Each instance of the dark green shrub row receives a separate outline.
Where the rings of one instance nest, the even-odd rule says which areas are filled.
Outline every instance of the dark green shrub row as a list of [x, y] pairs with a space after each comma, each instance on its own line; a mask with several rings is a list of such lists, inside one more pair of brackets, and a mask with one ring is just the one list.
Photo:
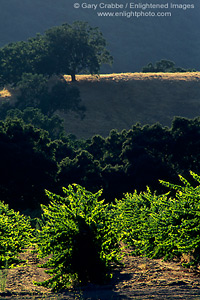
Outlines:
[[[115, 204], [109, 205], [97, 199], [101, 196], [101, 191], [95, 194], [87, 191], [79, 185], [69, 186], [68, 189], [64, 189], [65, 197], [48, 192], [47, 193], [51, 201], [48, 206], [42, 206], [45, 224], [39, 232], [38, 239], [39, 254], [43, 257], [54, 254], [44, 266], [51, 268], [48, 272], [52, 275], [51, 279], [37, 284], [47, 286], [57, 290], [68, 287], [78, 282], [84, 283], [91, 282], [96, 283], [103, 282], [111, 272], [111, 263], [119, 263], [121, 258], [121, 251], [120, 242], [122, 241], [133, 250], [132, 254], [148, 256], [152, 258], [163, 258], [167, 260], [180, 259], [183, 254], [188, 255], [189, 259], [187, 266], [192, 265], [196, 268], [200, 263], [200, 192], [200, 186], [194, 187], [183, 177], [179, 176], [184, 185], [176, 185], [162, 181], [160, 182], [176, 194], [169, 192], [165, 194], [157, 195], [156, 192], [152, 193], [149, 188], [144, 192], [127, 193], [122, 200], [116, 200]], [[200, 176], [190, 171], [194, 180], [200, 183]]]
[[[179, 258], [184, 254], [190, 255], [190, 264], [195, 265], [199, 264], [200, 242], [200, 186], [194, 187], [183, 177], [179, 176], [183, 186], [173, 184], [163, 181], [160, 182], [170, 189], [175, 191], [175, 195], [169, 193], [161, 195], [154, 194], [148, 188], [146, 192], [137, 193], [137, 190], [134, 194], [127, 193], [122, 200], [117, 201], [117, 206], [119, 210], [119, 224], [121, 224], [122, 235], [125, 242], [134, 249], [133, 253], [137, 255], [145, 255], [154, 258], [162, 258], [166, 259]], [[200, 183], [200, 176], [192, 172], [190, 172], [194, 180]]]
[[31, 227], [30, 218], [28, 218], [11, 209], [7, 205], [0, 201], [0, 269], [5, 268], [9, 268], [17, 262], [19, 261], [18, 254], [30, 245], [33, 238], [33, 230]]
[[169, 60], [163, 59], [159, 61], [158, 61], [153, 65], [151, 62], [147, 64], [147, 65], [142, 68], [142, 72], [146, 73], [147, 72], [168, 72], [172, 73], [179, 72], [195, 72], [195, 69], [185, 69], [181, 67], [176, 67], [174, 62]]
[[[41, 228], [31, 229], [29, 219], [11, 210], [1, 202], [0, 211], [1, 248], [0, 256], [1, 268], [16, 262], [17, 254], [33, 242], [40, 258], [48, 257], [47, 262], [41, 266], [48, 268], [47, 273], [51, 274], [51, 278], [43, 282], [34, 282], [38, 285], [49, 287], [56, 291], [72, 287], [77, 284], [98, 283], [104, 283], [111, 277], [115, 266], [119, 265], [122, 257], [121, 248], [121, 240], [133, 250], [134, 255], [145, 255], [153, 258], [180, 259], [183, 254], [188, 255], [190, 262], [185, 266], [192, 265], [198, 268], [200, 261], [200, 193], [200, 186], [193, 187], [184, 177], [180, 176], [183, 186], [161, 181], [163, 185], [175, 192], [158, 195], [151, 192], [149, 188], [144, 192], [127, 193], [122, 200], [116, 200], [115, 204], [105, 204], [103, 200], [98, 199], [102, 196], [102, 191], [91, 193], [79, 185], [68, 186], [68, 188], [63, 188], [64, 196], [45, 191], [51, 202], [47, 205], [42, 205], [42, 220], [37, 220]], [[194, 180], [200, 183], [200, 176], [190, 171]]]
[[43, 266], [51, 268], [47, 273], [52, 274], [52, 278], [40, 284], [58, 290], [69, 287], [74, 284], [79, 283], [84, 284], [88, 282], [99, 283], [104, 283], [109, 279], [112, 274], [111, 262], [119, 263], [120, 255], [119, 241], [120, 233], [118, 228], [113, 221], [116, 217], [116, 211], [113, 205], [104, 203], [104, 200], [98, 200], [102, 193], [101, 191], [94, 194], [89, 192], [79, 185], [69, 185], [68, 189], [63, 188], [64, 193], [64, 197], [46, 191], [51, 203], [47, 206], [42, 205], [44, 225], [38, 233], [38, 247], [40, 256], [45, 257], [53, 253], [53, 256]]
[[[166, 188], [158, 183], [160, 179], [173, 182], [178, 184], [178, 174], [188, 178], [188, 170], [192, 170], [196, 173], [200, 172], [200, 118], [191, 120], [183, 118], [175, 118], [171, 128], [163, 127], [159, 124], [142, 126], [138, 124], [127, 130], [120, 132], [113, 129], [108, 137], [95, 136], [91, 139], [82, 141], [63, 134], [62, 125], [58, 119], [45, 117], [37, 110], [31, 110], [27, 109], [22, 112], [16, 111], [10, 112], [5, 121], [0, 121], [0, 162], [1, 166], [0, 183], [0, 198], [13, 207], [21, 210], [38, 207], [41, 202], [48, 201], [44, 194], [44, 188], [56, 193], [62, 193], [62, 186], [67, 186], [75, 182], [93, 192], [103, 189], [103, 196], [109, 203], [116, 198], [120, 199], [125, 192], [133, 192], [136, 188], [138, 192], [146, 190], [146, 185], [160, 193], [166, 192]], [[33, 125], [24, 123], [31, 121]], [[47, 130], [36, 128], [40, 126]]]

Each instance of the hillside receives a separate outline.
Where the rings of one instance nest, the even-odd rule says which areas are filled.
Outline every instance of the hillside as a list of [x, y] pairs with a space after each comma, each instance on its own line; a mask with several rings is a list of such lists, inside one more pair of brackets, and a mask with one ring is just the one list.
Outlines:
[[[60, 112], [57, 113], [64, 119], [64, 125], [67, 133], [76, 135], [79, 138], [90, 138], [97, 133], [105, 137], [108, 135], [111, 129], [116, 129], [120, 131], [124, 129], [130, 129], [135, 123], [139, 122], [143, 125], [148, 124], [160, 123], [164, 126], [170, 126], [174, 116], [180, 116], [190, 118], [200, 116], [200, 72], [186, 73], [135, 73], [103, 74], [99, 76], [81, 75], [76, 76], [77, 81], [72, 84], [70, 76], [64, 76], [68, 84], [77, 86], [80, 91], [80, 96], [82, 100], [82, 104], [86, 107], [85, 118], [81, 120], [79, 116], [74, 112], [69, 111], [67, 114]], [[17, 90], [9, 89], [4, 88], [0, 93], [0, 100], [15, 101], [15, 98], [18, 94]], [[50, 81], [50, 84], [56, 80], [53, 76]]]
[[[89, 22], [91, 26], [96, 26], [100, 28], [107, 41], [109, 49], [114, 58], [114, 63], [112, 68], [105, 66], [100, 70], [104, 73], [121, 72], [133, 72], [140, 71], [142, 67], [151, 61], [154, 63], [162, 59], [173, 60], [177, 66], [199, 70], [200, 52], [200, 47], [199, 30], [200, 20], [199, 16], [200, 10], [200, 1], [193, 1], [194, 9], [165, 9], [164, 12], [168, 11], [173, 14], [169, 17], [130, 17], [101, 17], [96, 13], [103, 12], [109, 12], [110, 10], [102, 9], [97, 10], [84, 8], [74, 9], [75, 0], [61, 0], [57, 1], [51, 0], [1, 0], [0, 9], [0, 47], [8, 43], [27, 39], [34, 36], [39, 32], [42, 33], [49, 28], [66, 22], [71, 23], [78, 20]], [[188, 4], [189, 0], [182, 0], [180, 4]], [[160, 2], [155, 0], [151, 0], [151, 4]], [[104, 3], [110, 3], [110, 0], [105, 0]], [[150, 11], [156, 14], [156, 9]], [[166, 4], [169, 1], [161, 1]], [[125, 12], [131, 12], [130, 8]], [[119, 12], [122, 10], [111, 10]], [[141, 8], [136, 11], [141, 11]], [[148, 9], [142, 12], [149, 11]]]
[[138, 122], [142, 124], [151, 124], [158, 122], [165, 126], [170, 126], [174, 116], [181, 116], [189, 118], [193, 118], [200, 115], [200, 71], [193, 73], [126, 73], [101, 75], [98, 77], [82, 75], [77, 76], [77, 83], [70, 83], [70, 77], [65, 76], [66, 80], [71, 84], [75, 84], [80, 90], [81, 98], [86, 108], [86, 117], [82, 120], [78, 119], [74, 113], [70, 113], [61, 116], [65, 118], [65, 127], [67, 132], [74, 134], [79, 138], [87, 138], [92, 137], [95, 133], [104, 136], [108, 135], [109, 131], [114, 128], [119, 130], [131, 128], [132, 125]]

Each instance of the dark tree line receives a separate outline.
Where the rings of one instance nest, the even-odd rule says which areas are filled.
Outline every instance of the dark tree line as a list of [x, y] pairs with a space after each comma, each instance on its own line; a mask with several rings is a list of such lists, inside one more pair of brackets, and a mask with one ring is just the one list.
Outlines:
[[195, 70], [193, 69], [185, 69], [181, 67], [176, 67], [174, 62], [169, 60], [163, 59], [159, 61], [157, 61], [153, 66], [153, 63], [149, 63], [145, 66], [142, 68], [142, 72], [146, 73], [147, 72], [167, 72], [171, 73], [180, 72], [195, 72]]
[[60, 135], [60, 138], [50, 138], [51, 132], [51, 125], [47, 126], [46, 130], [37, 128], [30, 124], [25, 123], [27, 116], [16, 113], [14, 118], [7, 116], [5, 120], [0, 122], [0, 147], [1, 151], [0, 160], [1, 169], [0, 178], [0, 199], [10, 204], [10, 206], [20, 210], [37, 208], [39, 204], [46, 201], [44, 188], [60, 194], [62, 185], [66, 187], [70, 184], [75, 183], [82, 185], [93, 192], [103, 188], [103, 196], [108, 201], [112, 201], [116, 198], [120, 198], [125, 192], [141, 191], [145, 190], [147, 185], [153, 190], [160, 192], [166, 192], [157, 180], [161, 179], [176, 183], [180, 174], [187, 178], [190, 170], [200, 174], [200, 117], [192, 120], [178, 117], [174, 119], [171, 128], [163, 127], [158, 124], [142, 126], [138, 124], [134, 125], [132, 129], [119, 132], [113, 129], [108, 137], [104, 138], [98, 135], [88, 140], [77, 140], [69, 136]]

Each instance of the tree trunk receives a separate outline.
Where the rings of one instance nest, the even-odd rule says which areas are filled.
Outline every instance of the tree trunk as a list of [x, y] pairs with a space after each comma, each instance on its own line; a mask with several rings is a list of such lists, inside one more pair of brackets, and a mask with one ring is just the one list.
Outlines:
[[76, 80], [75, 74], [71, 74], [71, 81], [73, 82], [77, 81]]

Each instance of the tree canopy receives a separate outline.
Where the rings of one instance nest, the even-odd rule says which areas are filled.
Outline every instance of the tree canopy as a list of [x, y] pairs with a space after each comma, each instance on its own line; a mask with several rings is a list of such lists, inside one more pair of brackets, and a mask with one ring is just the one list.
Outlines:
[[72, 80], [75, 80], [75, 75], [81, 72], [88, 72], [91, 74], [96, 74], [100, 71], [101, 64], [106, 63], [112, 63], [112, 57], [106, 49], [106, 42], [101, 32], [97, 27], [93, 28], [86, 22], [75, 22], [71, 25], [66, 23], [60, 26], [54, 27], [46, 31], [43, 38], [45, 46], [47, 50], [47, 55], [42, 58], [40, 65], [41, 69], [40, 70], [41, 73], [54, 74], [68, 74], [72, 76]]
[[17, 98], [16, 107], [23, 110], [28, 107], [39, 108], [42, 112], [44, 114], [50, 117], [58, 110], [63, 111], [67, 111], [72, 110], [79, 114], [79, 116], [84, 117], [85, 107], [81, 105], [80, 93], [77, 87], [68, 85], [65, 80], [61, 80], [55, 81], [51, 88], [49, 88], [47, 77], [41, 74], [23, 73], [22, 78], [17, 85], [21, 94]]
[[200, 167], [200, 156], [199, 152], [200, 142], [200, 117], [192, 120], [178, 117], [174, 119], [171, 129], [158, 124], [142, 126], [138, 124], [134, 125], [132, 129], [119, 132], [113, 129], [108, 137], [95, 136], [91, 139], [83, 141], [64, 135], [59, 119], [45, 118], [39, 110], [27, 108], [22, 112], [16, 109], [8, 112], [5, 121], [0, 121], [0, 142], [1, 152], [0, 161], [1, 167], [0, 182], [0, 198], [13, 207], [22, 210], [29, 208], [35, 208], [40, 203], [47, 200], [44, 196], [44, 189], [50, 189], [54, 192], [58, 193], [62, 192], [62, 187], [74, 183], [80, 184], [93, 192], [103, 188], [103, 196], [108, 202], [121, 197], [125, 192], [144, 191], [147, 186], [161, 193], [165, 192], [165, 187], [161, 186], [158, 180], [172, 181], [178, 185], [177, 174], [188, 177], [188, 169], [199, 173]]
[[147, 72], [168, 72], [172, 73], [177, 72], [193, 72], [196, 70], [192, 69], [185, 69], [181, 67], [176, 67], [174, 62], [169, 60], [163, 59], [161, 60], [156, 62], [154, 66], [152, 62], [149, 63], [145, 66], [142, 68], [142, 72], [146, 73]]
[[3, 85], [7, 83], [16, 83], [21, 80], [23, 73], [41, 74], [50, 76], [53, 74], [62, 75], [66, 74], [71, 76], [73, 81], [75, 79], [75, 75], [81, 72], [93, 74], [98, 74], [100, 70], [101, 65], [105, 63], [111, 64], [113, 59], [106, 47], [106, 41], [100, 31], [97, 27], [92, 27], [86, 22], [82, 22], [78, 21], [70, 25], [66, 23], [49, 29], [43, 35], [39, 34], [25, 42], [23, 41], [9, 44], [1, 48], [0, 49], [0, 84]]

